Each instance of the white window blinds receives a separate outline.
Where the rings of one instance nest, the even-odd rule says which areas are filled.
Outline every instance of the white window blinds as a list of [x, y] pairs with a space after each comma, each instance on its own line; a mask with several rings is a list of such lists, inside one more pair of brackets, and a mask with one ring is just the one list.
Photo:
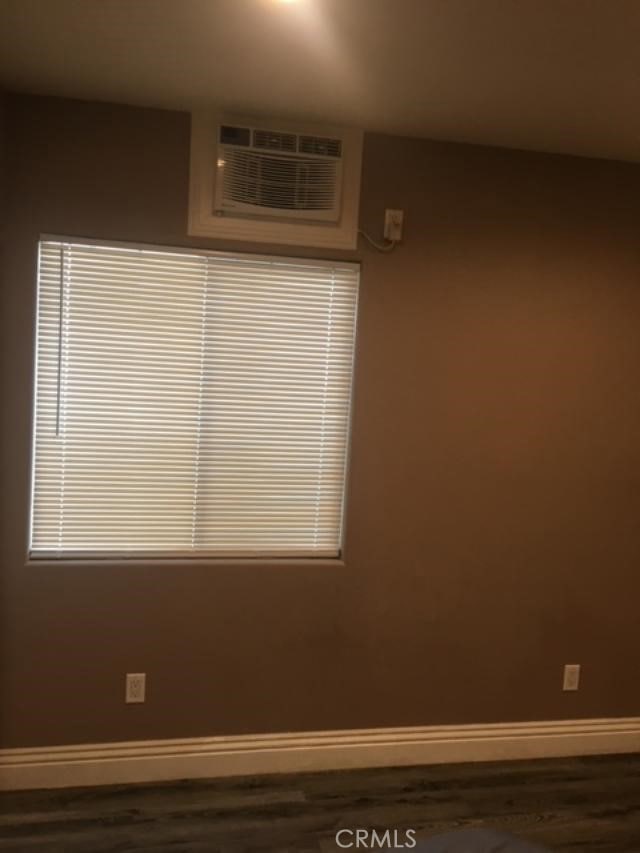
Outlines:
[[35, 556], [334, 556], [340, 553], [358, 281], [357, 265], [233, 254], [84, 244], [77, 242], [43, 241], [40, 248], [31, 552]]

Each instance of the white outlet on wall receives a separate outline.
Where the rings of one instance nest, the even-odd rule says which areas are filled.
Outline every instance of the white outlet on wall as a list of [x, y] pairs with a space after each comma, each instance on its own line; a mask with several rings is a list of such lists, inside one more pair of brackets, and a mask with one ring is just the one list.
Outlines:
[[126, 678], [125, 703], [144, 703], [146, 690], [146, 673], [127, 673]]
[[398, 242], [402, 240], [402, 235], [404, 211], [397, 209], [385, 209], [384, 232], [384, 238], [389, 241]]
[[568, 664], [564, 666], [563, 689], [565, 691], [576, 691], [579, 689], [580, 673], [580, 664]]

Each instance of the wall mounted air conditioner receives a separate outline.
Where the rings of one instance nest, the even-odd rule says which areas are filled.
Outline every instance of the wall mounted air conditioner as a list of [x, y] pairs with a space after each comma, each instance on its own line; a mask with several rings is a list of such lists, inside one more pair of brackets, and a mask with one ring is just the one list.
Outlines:
[[315, 221], [337, 222], [340, 217], [340, 206], [342, 191], [342, 139], [338, 136], [331, 137], [283, 131], [261, 126], [255, 127], [222, 124], [217, 127], [217, 152], [214, 208], [216, 212]]
[[361, 161], [362, 133], [357, 130], [295, 124], [198, 113], [192, 116], [192, 134], [189, 233], [194, 235], [263, 242], [344, 248], [356, 248]]

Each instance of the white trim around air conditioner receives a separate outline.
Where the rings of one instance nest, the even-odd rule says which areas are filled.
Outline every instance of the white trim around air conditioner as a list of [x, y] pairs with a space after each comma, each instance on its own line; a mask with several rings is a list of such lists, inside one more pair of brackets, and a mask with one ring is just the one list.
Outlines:
[[340, 769], [504, 760], [636, 752], [640, 751], [640, 717], [495, 724], [441, 726], [213, 737], [175, 740], [143, 741], [0, 750], [0, 790], [10, 790], [166, 781], [187, 778], [211, 778], [242, 775], [320, 771]]
[[[344, 141], [344, 153], [341, 218], [339, 222], [322, 224], [297, 221], [221, 216], [214, 214], [214, 197], [216, 132], [220, 117], [212, 111], [194, 111], [191, 117], [191, 141], [188, 233], [194, 236], [264, 243], [340, 249], [355, 249], [357, 244], [360, 182], [363, 132], [355, 128], [309, 127], [309, 132], [337, 135]], [[279, 122], [278, 127], [285, 131], [292, 127], [298, 133], [306, 126]]]

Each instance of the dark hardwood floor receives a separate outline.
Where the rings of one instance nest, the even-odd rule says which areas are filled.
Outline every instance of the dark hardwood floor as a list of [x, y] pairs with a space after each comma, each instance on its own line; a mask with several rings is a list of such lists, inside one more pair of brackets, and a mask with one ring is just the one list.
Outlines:
[[7, 793], [0, 795], [0, 851], [59, 851], [63, 853], [186, 853], [244, 853], [250, 851], [276, 851], [280, 853], [327, 853], [341, 849], [333, 841], [339, 828], [414, 829], [420, 840], [450, 829], [465, 827], [490, 827], [545, 846], [554, 851], [617, 853], [640, 853], [640, 755], [482, 764], [452, 765], [194, 781], [156, 785]]

